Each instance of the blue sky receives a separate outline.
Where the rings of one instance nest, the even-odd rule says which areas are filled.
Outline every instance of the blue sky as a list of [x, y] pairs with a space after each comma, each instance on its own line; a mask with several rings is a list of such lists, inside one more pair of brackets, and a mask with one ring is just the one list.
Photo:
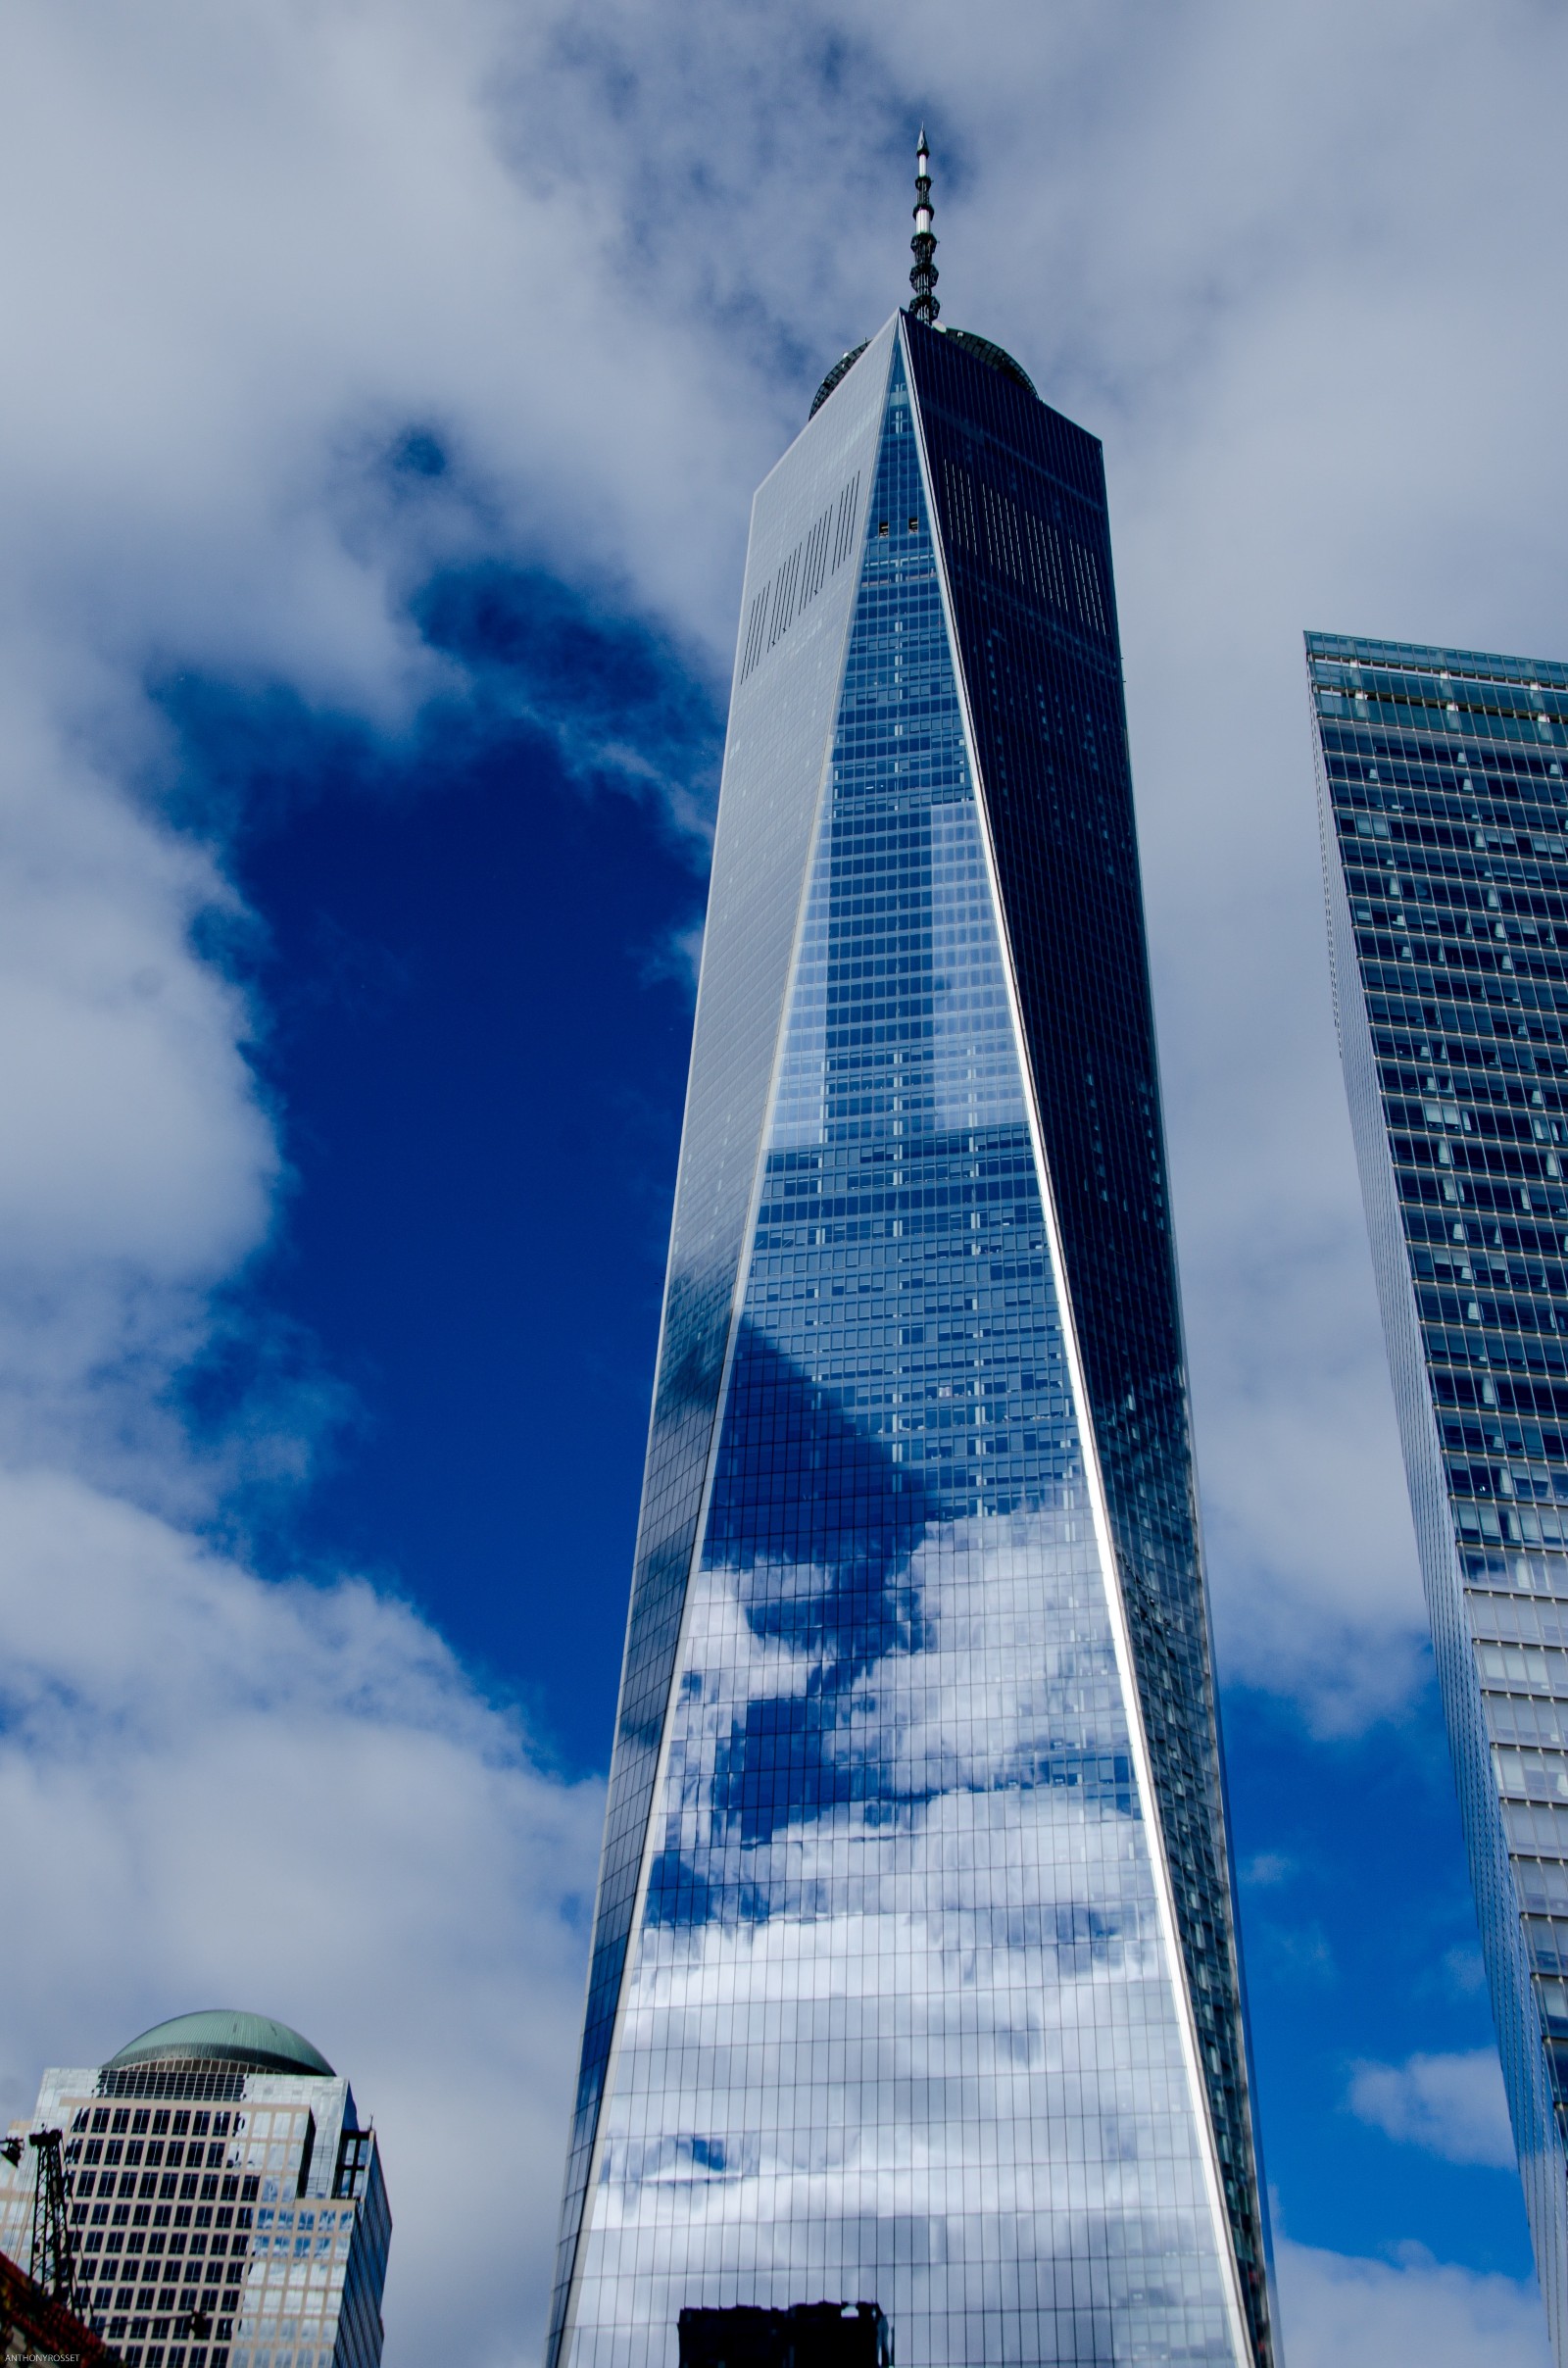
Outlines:
[[384, 2133], [396, 2221], [387, 2362], [536, 2358], [631, 1543], [727, 672], [751, 488], [797, 429], [822, 369], [886, 317], [905, 286], [912, 129], [933, 133], [945, 317], [1005, 342], [1051, 400], [1104, 438], [1268, 2168], [1292, 2364], [1544, 2359], [1429, 1657], [1329, 1010], [1299, 633], [1307, 625], [1564, 656], [1560, 129], [1568, 25], [1556, 4], [1056, 5], [546, 6], [543, 0], [150, 0], [131, 23], [75, 0], [16, 0], [0, 29], [6, 335], [0, 417], [0, 1818], [14, 1951], [0, 2016], [0, 2103], [24, 2111], [43, 2063], [93, 2060], [163, 2014], [221, 1999], [284, 2015], [350, 2072]]

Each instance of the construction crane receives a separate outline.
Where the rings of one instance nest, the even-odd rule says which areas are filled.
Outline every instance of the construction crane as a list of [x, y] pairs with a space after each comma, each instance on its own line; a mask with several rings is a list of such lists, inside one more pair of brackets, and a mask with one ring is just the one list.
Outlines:
[[[78, 2295], [68, 2208], [69, 2185], [62, 2154], [63, 2132], [58, 2128], [33, 2131], [26, 2142], [37, 2153], [28, 2270], [29, 2277], [56, 2301], [78, 2317], [84, 2316], [84, 2297]], [[11, 2136], [0, 2146], [0, 2151], [14, 2166], [21, 2162], [23, 2149], [21, 2139]]]

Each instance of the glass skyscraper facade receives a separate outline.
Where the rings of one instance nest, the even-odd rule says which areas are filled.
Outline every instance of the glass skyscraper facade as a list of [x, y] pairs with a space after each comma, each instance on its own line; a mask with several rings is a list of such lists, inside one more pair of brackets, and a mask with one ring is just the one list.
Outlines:
[[1568, 666], [1313, 633], [1307, 639], [1338, 1027], [1421, 1562], [1516, 2147], [1555, 2357], [1568, 2363]]
[[900, 2365], [1270, 2360], [1266, 2266], [1099, 443], [1046, 406], [999, 349], [901, 313], [840, 371], [754, 507], [563, 2219], [549, 2368], [662, 2368], [684, 2306], [875, 2300], [891, 2320]]

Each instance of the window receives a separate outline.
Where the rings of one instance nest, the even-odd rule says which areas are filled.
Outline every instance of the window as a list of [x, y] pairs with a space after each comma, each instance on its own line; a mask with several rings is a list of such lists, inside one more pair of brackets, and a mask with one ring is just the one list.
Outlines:
[[344, 2130], [340, 2139], [337, 2163], [332, 2192], [335, 2198], [354, 2198], [365, 2193], [374, 2146], [373, 2133]]

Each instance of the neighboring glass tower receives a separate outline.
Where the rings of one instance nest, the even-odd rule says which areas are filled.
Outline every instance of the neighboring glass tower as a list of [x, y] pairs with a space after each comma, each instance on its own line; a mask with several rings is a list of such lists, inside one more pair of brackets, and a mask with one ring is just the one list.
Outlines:
[[1307, 637], [1338, 1026], [1440, 1680], [1536, 2258], [1557, 2361], [1568, 2362], [1568, 666], [1311, 633]]
[[934, 327], [929, 272], [914, 304], [830, 374], [809, 423], [761, 487], [754, 508], [561, 2241], [550, 2368], [664, 2368], [683, 2306], [874, 2300], [891, 2320], [899, 2365], [1269, 2361], [1267, 2279], [1099, 442], [1041, 402], [1015, 364], [985, 340]]
[[12, 2124], [19, 2161], [0, 2160], [0, 2251], [26, 2260], [38, 2157], [24, 2142], [30, 2127], [62, 2130], [74, 2279], [92, 2325], [125, 2368], [377, 2368], [382, 2348], [381, 2297], [392, 2227], [374, 2132], [360, 2126], [351, 2088], [305, 2038], [272, 2018], [216, 2009], [180, 2016], [140, 2036], [100, 2067], [46, 2071], [31, 2124]]

